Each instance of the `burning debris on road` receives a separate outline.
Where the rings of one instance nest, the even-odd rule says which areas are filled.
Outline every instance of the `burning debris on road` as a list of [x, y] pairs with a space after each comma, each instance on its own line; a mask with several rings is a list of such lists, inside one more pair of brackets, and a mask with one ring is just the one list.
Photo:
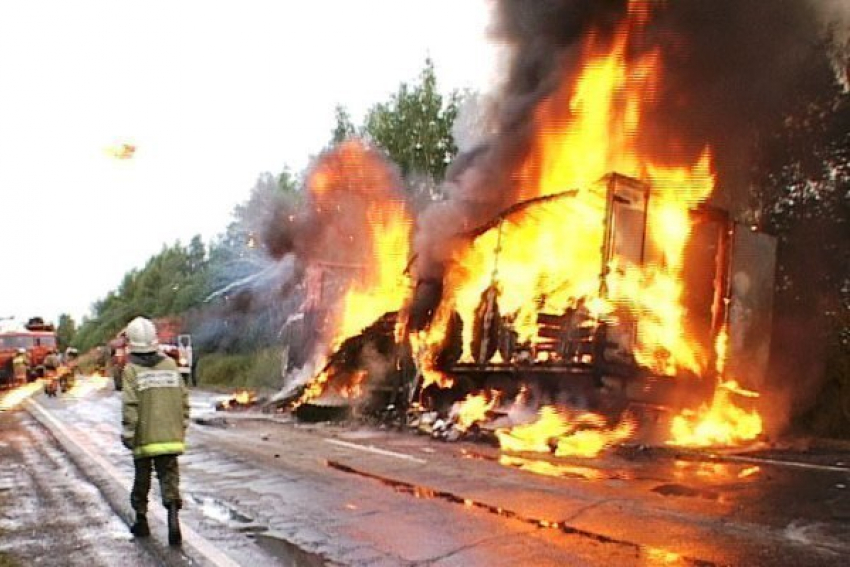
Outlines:
[[215, 407], [216, 411], [237, 411], [250, 409], [256, 407], [259, 402], [255, 392], [248, 390], [240, 390], [233, 393], [232, 397], [216, 402]]

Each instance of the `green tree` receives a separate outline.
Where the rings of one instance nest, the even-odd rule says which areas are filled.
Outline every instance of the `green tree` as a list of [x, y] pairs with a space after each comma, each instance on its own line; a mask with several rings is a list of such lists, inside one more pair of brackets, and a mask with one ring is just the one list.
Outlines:
[[209, 261], [206, 248], [200, 236], [195, 236], [186, 247], [179, 243], [163, 247], [159, 253], [151, 257], [141, 269], [134, 269], [126, 273], [117, 289], [108, 293], [106, 297], [95, 302], [92, 308], [93, 316], [85, 319], [71, 342], [80, 349], [87, 350], [110, 339], [135, 316], [161, 317], [181, 314], [201, 304], [209, 292]]
[[297, 176], [292, 173], [290, 169], [287, 167], [278, 175], [277, 182], [279, 195], [285, 196], [286, 195], [297, 195], [300, 182]]
[[76, 325], [74, 320], [70, 314], [61, 314], [59, 318], [56, 332], [58, 345], [60, 351], [64, 351], [72, 343], [76, 330]]
[[762, 157], [757, 169], [756, 220], [769, 232], [778, 236], [778, 246], [772, 343], [772, 375], [792, 393], [794, 411], [810, 409], [798, 422], [819, 435], [850, 437], [850, 270], [850, 248], [847, 244], [850, 233], [850, 92], [836, 80], [827, 67], [819, 74], [820, 81], [789, 102], [792, 106], [780, 125], [763, 137], [761, 147]]
[[438, 91], [436, 75], [432, 60], [428, 58], [417, 82], [411, 85], [403, 83], [387, 102], [377, 104], [368, 111], [364, 126], [364, 131], [368, 139], [386, 151], [390, 157], [401, 169], [405, 177], [417, 174], [427, 174], [433, 180], [439, 182], [444, 178], [446, 168], [458, 151], [452, 135], [452, 126], [457, 115], [460, 97], [455, 91], [445, 98]]
[[347, 110], [343, 105], [337, 105], [335, 108], [335, 118], [336, 122], [331, 139], [332, 144], [337, 144], [354, 135], [356, 131], [355, 127]]

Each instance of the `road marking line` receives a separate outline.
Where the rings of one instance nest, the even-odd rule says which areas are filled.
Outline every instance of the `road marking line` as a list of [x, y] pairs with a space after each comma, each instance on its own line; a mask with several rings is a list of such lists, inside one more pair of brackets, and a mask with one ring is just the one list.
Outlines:
[[400, 459], [418, 463], [421, 464], [427, 464], [426, 460], [415, 457], [405, 454], [378, 448], [371, 445], [362, 445], [334, 439], [326, 438], [324, 440], [329, 443], [349, 448]]
[[[36, 411], [62, 433], [69, 443], [73, 444], [76, 448], [97, 464], [115, 481], [125, 490], [129, 493], [131, 482], [118, 471], [112, 464], [77, 441], [71, 436], [69, 428], [57, 419], [43, 406], [33, 399], [29, 399], [24, 403]], [[241, 567], [236, 562], [187, 525], [181, 523], [181, 530], [184, 538], [215, 567]], [[153, 510], [154, 516], [163, 523], [168, 523], [165, 511], [156, 506]]]
[[782, 467], [797, 468], [812, 470], [849, 473], [850, 468], [846, 467], [789, 461], [766, 458], [740, 456], [738, 455], [730, 455], [726, 456], [720, 455], [710, 455], [714, 461], [719, 461], [738, 462], [761, 465], [773, 465]]

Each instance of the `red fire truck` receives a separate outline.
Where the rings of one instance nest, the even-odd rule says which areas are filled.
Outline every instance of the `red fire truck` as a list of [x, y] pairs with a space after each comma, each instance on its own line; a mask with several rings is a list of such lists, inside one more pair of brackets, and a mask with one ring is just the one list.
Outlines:
[[0, 388], [5, 388], [13, 385], [13, 375], [12, 360], [21, 348], [25, 350], [29, 364], [29, 380], [43, 376], [44, 371], [43, 362], [48, 353], [57, 347], [56, 333], [53, 325], [45, 323], [41, 317], [32, 317], [22, 329], [0, 331]]

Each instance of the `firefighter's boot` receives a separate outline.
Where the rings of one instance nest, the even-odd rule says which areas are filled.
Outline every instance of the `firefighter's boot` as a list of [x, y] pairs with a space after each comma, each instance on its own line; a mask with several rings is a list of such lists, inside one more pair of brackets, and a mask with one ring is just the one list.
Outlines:
[[178, 514], [179, 510], [179, 505], [175, 503], [171, 503], [168, 507], [168, 541], [170, 546], [181, 546], [182, 542], [182, 536], [180, 527]]
[[146, 537], [150, 536], [150, 532], [149, 525], [147, 519], [146, 514], [142, 513], [137, 513], [135, 523], [131, 526], [130, 530], [132, 534], [136, 537]]

